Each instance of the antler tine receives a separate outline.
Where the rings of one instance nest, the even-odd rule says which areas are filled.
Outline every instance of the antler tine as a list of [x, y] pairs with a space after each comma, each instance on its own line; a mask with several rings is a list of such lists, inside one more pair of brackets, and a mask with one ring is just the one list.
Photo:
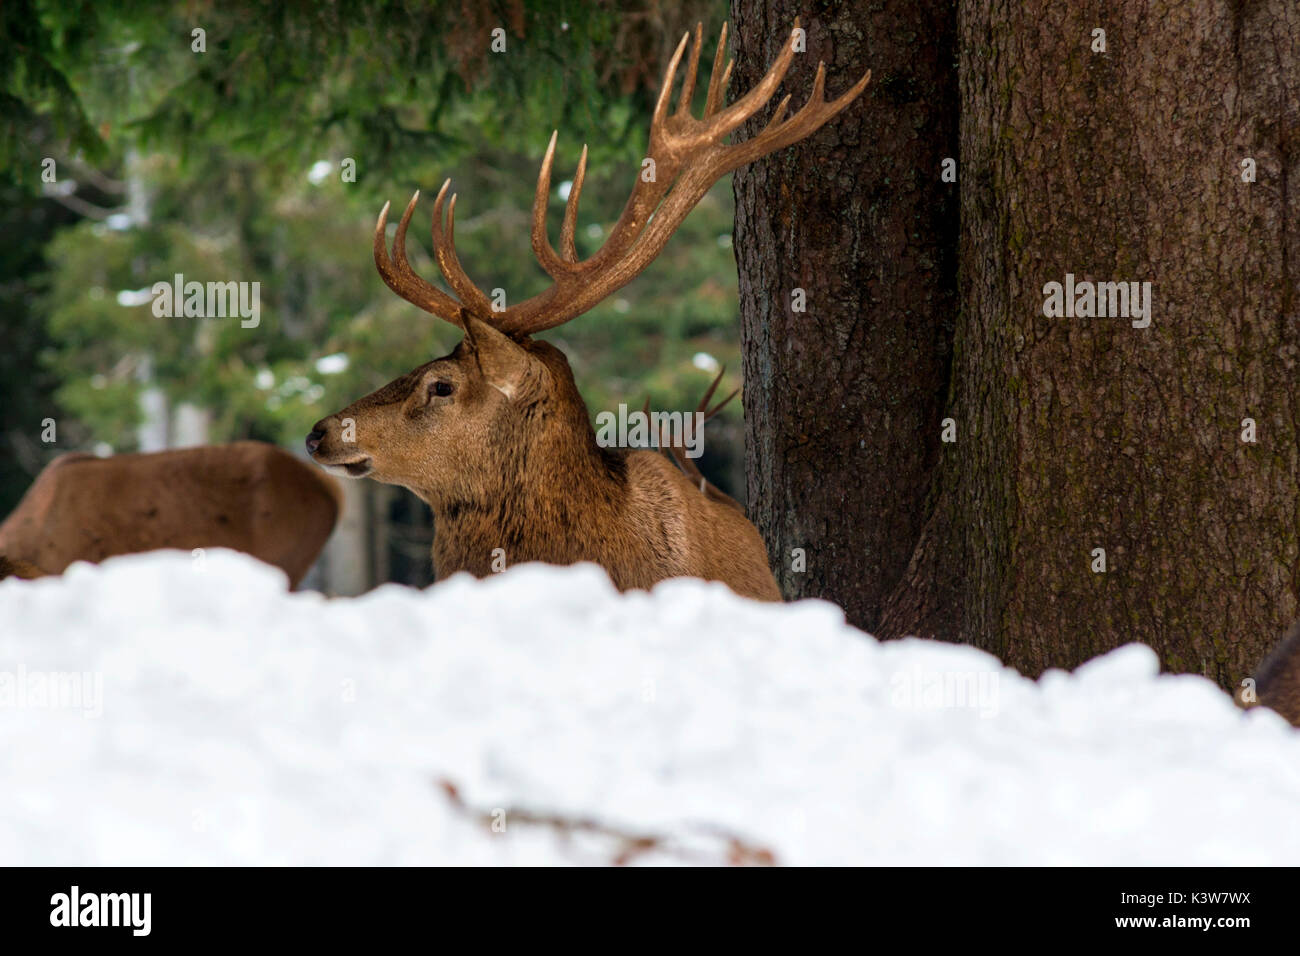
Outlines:
[[432, 238], [434, 257], [444, 277], [460, 301], [457, 307], [463, 306], [476, 315], [484, 317], [492, 314], [491, 306], [485, 294], [475, 286], [463, 270], [454, 247], [454, 212], [456, 196], [452, 196], [448, 209], [445, 234], [443, 226], [443, 211], [444, 201], [451, 182], [450, 177], [444, 183], [435, 200], [432, 227]]
[[702, 37], [703, 25], [701, 21], [697, 26], [686, 73], [684, 79], [677, 110], [678, 115], [685, 115], [689, 114], [697, 80], [697, 72], [702, 46]]
[[792, 98], [792, 94], [786, 94], [778, 104], [764, 130], [765, 133], [768, 129], [777, 127], [782, 121], [786, 114], [789, 105]]
[[710, 400], [722, 378], [725, 373], [725, 365], [720, 367], [719, 371], [702, 397], [696, 409], [697, 413], [704, 412], [707, 408]]
[[[557, 254], [546, 235], [546, 216], [557, 135], [553, 135], [540, 170], [533, 211], [532, 246], [539, 262], [555, 281], [547, 290], [510, 308], [491, 319], [500, 331], [516, 337], [550, 329], [584, 313], [639, 274], [657, 255], [692, 208], [720, 177], [740, 166], [810, 134], [854, 100], [871, 80], [869, 71], [845, 93], [829, 103], [825, 99], [825, 66], [819, 65], [810, 98], [797, 112], [787, 117], [791, 97], [785, 97], [761, 133], [741, 143], [726, 145], [724, 140], [772, 99], [792, 64], [800, 21], [796, 19], [789, 38], [758, 84], [730, 106], [722, 106], [732, 64], [718, 71], [725, 56], [726, 25], [721, 32], [703, 118], [690, 115], [703, 39], [703, 25], [697, 25], [676, 112], [669, 116], [669, 98], [693, 34], [685, 32], [669, 60], [653, 111], [645, 165], [605, 243], [586, 261], [578, 261], [574, 241], [578, 203], [585, 174], [586, 148], [567, 201], [561, 236], [561, 254]], [[439, 249], [439, 261], [453, 290], [469, 303], [484, 301], [455, 265], [453, 252]]]
[[652, 136], [655, 130], [661, 127], [667, 112], [667, 105], [675, 79], [676, 71], [684, 54], [686, 46], [690, 38], [690, 32], [684, 33], [669, 63], [652, 116], [651, 124]]
[[[737, 501], [710, 483], [692, 459], [685, 454], [685, 449], [671, 442], [667, 448], [668, 454], [682, 472], [710, 499], [744, 511]], [[703, 413], [703, 422], [709, 421], [739, 393], [739, 387], [709, 410], [708, 403], [725, 374], [725, 366], [722, 366], [697, 406], [697, 414]]]
[[571, 185], [561, 230], [561, 256], [566, 263], [578, 263], [575, 243], [575, 235], [578, 204], [584, 181], [588, 154], [587, 146], [584, 144], [577, 170]]
[[[534, 254], [542, 268], [553, 278], [558, 278], [567, 271], [564, 262], [555, 252], [549, 241], [546, 229], [547, 208], [549, 201], [552, 168], [558, 135], [557, 129], [550, 139], [538, 176], [532, 212], [531, 243]], [[566, 221], [568, 217], [568, 210], [566, 206]]]
[[394, 242], [394, 260], [389, 258], [386, 236], [387, 217], [391, 204], [386, 202], [376, 222], [373, 246], [374, 259], [378, 271], [386, 285], [400, 297], [425, 311], [456, 324], [460, 305], [454, 299], [421, 278], [410, 268], [405, 251], [405, 234], [419, 196], [418, 189], [408, 204], [399, 223]]
[[670, 442], [664, 449], [669, 456], [687, 476], [697, 483], [701, 491], [705, 491], [705, 483], [706, 479], [693, 460], [686, 456], [682, 448]]
[[740, 126], [769, 101], [784, 78], [794, 58], [796, 32], [800, 27], [800, 20], [796, 18], [789, 36], [781, 52], [760, 81], [747, 94], [709, 119], [708, 128], [711, 138], [717, 141]]
[[[385, 202], [376, 222], [373, 240], [373, 254], [376, 267], [382, 279], [389, 288], [405, 299], [397, 271], [390, 258], [387, 246], [386, 230], [388, 213], [392, 202]], [[414, 204], [415, 200], [413, 197], [408, 209]]]
[[797, 141], [813, 132], [838, 113], [860, 94], [871, 78], [870, 70], [851, 88], [835, 100], [828, 102], [824, 99], [825, 63], [820, 61], [808, 102], [789, 118], [781, 120], [790, 97], [784, 99], [763, 131], [749, 140], [727, 147], [726, 168], [730, 170]]
[[[499, 325], [502, 331], [515, 335], [528, 334], [558, 325], [591, 306], [586, 305], [570, 313], [556, 310], [546, 314], [543, 310], [559, 297], [560, 282], [599, 272], [609, 264], [611, 274], [627, 276], [617, 286], [623, 285], [639, 272], [640, 268], [628, 269], [621, 257], [638, 239], [663, 195], [668, 191], [677, 172], [676, 159], [671, 155], [664, 155], [663, 174], [650, 180], [639, 178], [609, 238], [593, 257], [579, 264], [575, 259], [567, 261], [556, 254], [547, 237], [545, 219], [557, 133], [553, 133], [541, 166], [534, 198], [531, 243], [539, 264], [558, 284], [503, 315]], [[690, 32], [683, 34], [666, 70], [651, 122], [649, 155], [653, 157], [661, 153], [667, 106], [677, 71], [690, 37]], [[570, 202], [576, 225], [577, 198], [571, 190]], [[582, 279], [583, 288], [594, 289], [599, 287]], [[585, 176], [585, 149], [580, 171]], [[566, 205], [566, 222], [570, 216], [570, 207]]]
[[[726, 505], [744, 513], [743, 507], [734, 499], [709, 482], [692, 459], [686, 455], [683, 447], [673, 442], [670, 434], [665, 439], [665, 431], [662, 424], [652, 439], [654, 448], [669, 458], [699, 490], [711, 500]], [[710, 399], [725, 373], [725, 365], [711, 384], [697, 407], [697, 413], [704, 413], [704, 423], [709, 420], [738, 393], [738, 388], [711, 409], [706, 411]], [[649, 420], [650, 412], [650, 399], [647, 395], [641, 410], [643, 415]]]
[[704, 414], [704, 421], [709, 421], [714, 417], [739, 393], [740, 389], [736, 389], [712, 408], [708, 408], [708, 404], [717, 387], [721, 382], [726, 369], [724, 364], [712, 382], [699, 403], [696, 412]]
[[421, 192], [416, 190], [403, 213], [395, 233], [393, 249], [393, 258], [398, 271], [406, 278], [418, 278], [410, 267], [406, 252], [406, 233]]
[[680, 448], [673, 446], [669, 451], [670, 457], [687, 476], [709, 499], [732, 508], [744, 514], [744, 509], [740, 503], [708, 481], [695, 463]]
[[[670, 433], [666, 437], [665, 426], [661, 424], [651, 439], [652, 443], [650, 447], [657, 450], [663, 454], [668, 454], [672, 458], [671, 452], [673, 447]], [[651, 398], [647, 396], [642, 407], [642, 413], [648, 424], [651, 419]]]
[[740, 392], [739, 388], [734, 390], [710, 409], [708, 405], [712, 396], [725, 375], [726, 367], [723, 365], [703, 396], [697, 407], [697, 413], [703, 413], [705, 423], [713, 418]]
[[721, 68], [726, 49], [727, 25], [725, 20], [721, 29], [712, 69], [710, 75], [709, 87], [703, 116], [706, 120], [714, 114], [725, 92], [734, 61], [728, 61], [724, 72]]
[[[725, 366], [722, 366], [697, 405], [696, 414], [703, 414], [703, 423], [711, 420], [739, 393], [740, 389], [736, 389], [710, 409], [709, 402], [725, 374]], [[676, 448], [671, 442], [665, 445], [663, 438], [663, 430], [661, 426], [658, 437], [660, 448]], [[647, 396], [641, 413], [648, 417], [650, 413], [650, 400]]]
[[740, 388], [737, 387], [716, 405], [705, 412], [705, 420], [706, 422], [717, 416], [723, 408], [733, 400], [740, 393]]

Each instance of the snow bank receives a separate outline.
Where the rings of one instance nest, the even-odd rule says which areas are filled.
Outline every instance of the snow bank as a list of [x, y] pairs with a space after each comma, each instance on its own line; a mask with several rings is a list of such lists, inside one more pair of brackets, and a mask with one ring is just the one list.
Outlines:
[[1300, 830], [1290, 825], [1300, 801], [1300, 736], [1269, 711], [1240, 714], [1219, 690], [1201, 678], [1160, 676], [1151, 650], [1133, 644], [1079, 668], [1031, 682], [975, 649], [914, 640], [881, 643], [849, 627], [829, 603], [759, 606], [701, 581], [667, 582], [650, 594], [618, 595], [598, 568], [520, 567], [486, 581], [456, 579], [423, 592], [388, 586], [360, 599], [328, 601], [316, 594], [287, 594], [281, 573], [233, 552], [211, 551], [199, 562], [181, 553], [158, 553], [75, 566], [61, 579], [0, 582], [0, 861], [10, 864], [210, 864], [663, 862], [766, 858], [789, 864], [1252, 864], [1300, 862]]

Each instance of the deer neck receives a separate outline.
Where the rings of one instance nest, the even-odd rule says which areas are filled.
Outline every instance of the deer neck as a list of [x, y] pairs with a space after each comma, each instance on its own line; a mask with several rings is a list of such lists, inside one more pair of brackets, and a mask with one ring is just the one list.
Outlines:
[[599, 448], [583, 407], [562, 416], [538, 410], [532, 414], [540, 421], [527, 421], [507, 446], [510, 450], [496, 473], [500, 479], [482, 489], [449, 493], [427, 500], [435, 514], [434, 566], [439, 580], [464, 569], [480, 577], [509, 565], [531, 561], [565, 564], [581, 560], [597, 560], [605, 550], [602, 542], [619, 528], [626, 499], [627, 476], [624, 455]]

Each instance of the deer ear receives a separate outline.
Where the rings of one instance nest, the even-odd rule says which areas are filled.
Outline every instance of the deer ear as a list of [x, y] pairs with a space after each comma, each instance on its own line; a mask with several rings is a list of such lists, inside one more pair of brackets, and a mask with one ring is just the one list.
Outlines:
[[522, 346], [489, 324], [461, 310], [461, 322], [465, 332], [465, 344], [473, 356], [486, 382], [511, 400], [528, 400], [537, 389], [540, 369], [535, 367], [537, 364]]

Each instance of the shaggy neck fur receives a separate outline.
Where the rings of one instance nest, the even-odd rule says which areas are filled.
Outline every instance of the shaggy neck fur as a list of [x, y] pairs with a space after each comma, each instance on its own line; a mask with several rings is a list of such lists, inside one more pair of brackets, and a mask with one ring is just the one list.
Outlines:
[[422, 495], [433, 509], [436, 523], [432, 558], [438, 580], [463, 570], [481, 577], [501, 568], [503, 550], [505, 566], [531, 561], [565, 564], [580, 560], [602, 561], [609, 553], [609, 535], [617, 536], [627, 497], [627, 471], [624, 453], [600, 448], [563, 354], [542, 343], [529, 343], [529, 349], [550, 379], [538, 401], [514, 403], [496, 426], [501, 431], [493, 446], [501, 455], [471, 482], [439, 494]]

